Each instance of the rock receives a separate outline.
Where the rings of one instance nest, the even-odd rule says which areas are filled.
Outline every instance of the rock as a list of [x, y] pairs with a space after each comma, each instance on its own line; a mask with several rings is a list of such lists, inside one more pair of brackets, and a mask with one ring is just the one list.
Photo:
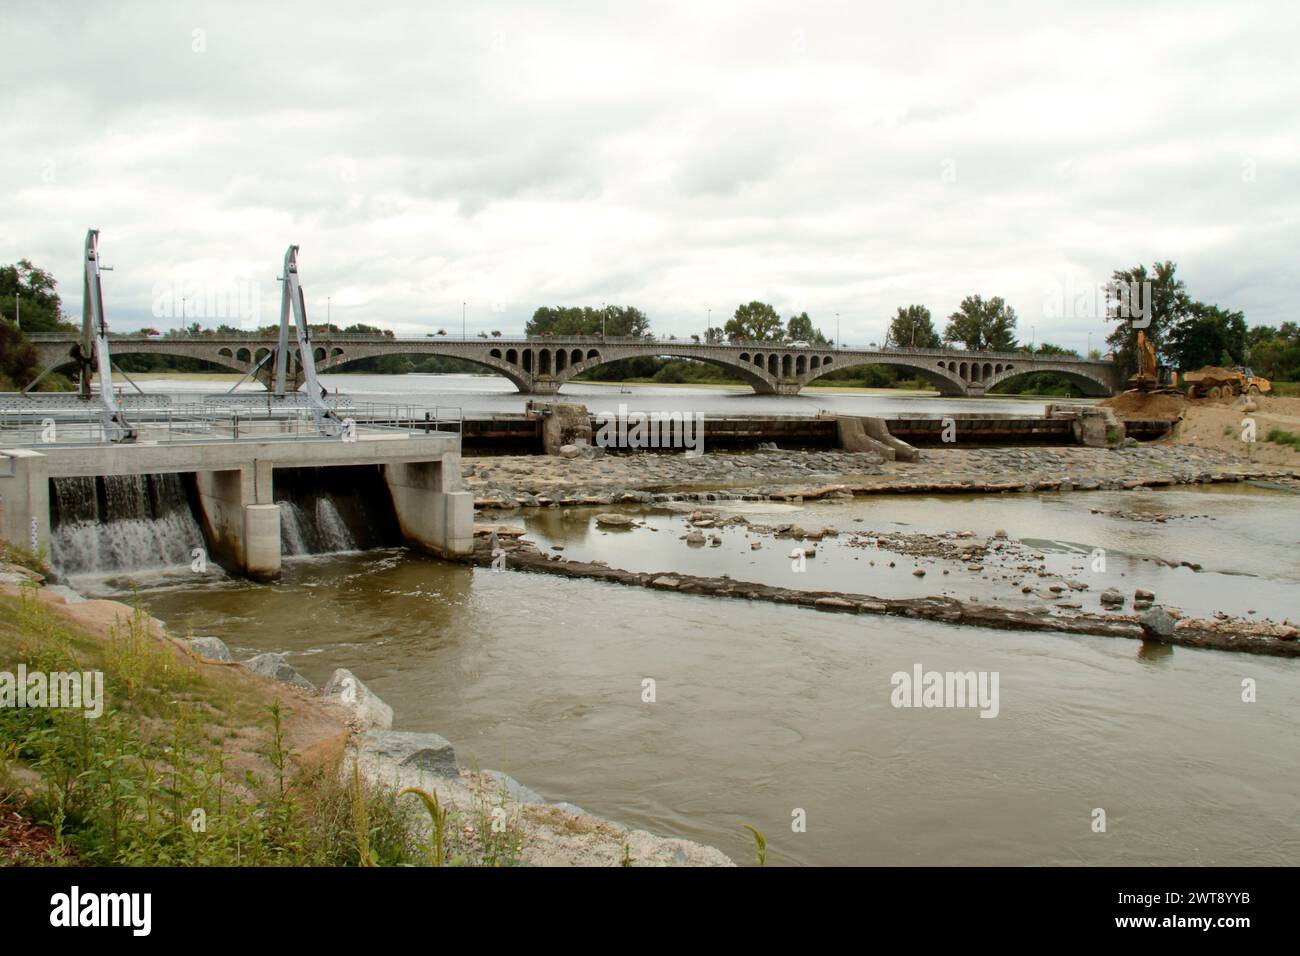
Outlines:
[[1133, 597], [1135, 602], [1142, 601], [1154, 601], [1155, 597], [1154, 593], [1148, 590], [1139, 588], [1135, 589]]
[[993, 533], [991, 537], [994, 539], [1007, 539], [1008, 535], [1006, 531], [1001, 529], [996, 529]]
[[634, 520], [630, 517], [626, 515], [615, 513], [602, 513], [595, 516], [595, 520], [598, 525], [605, 527], [615, 527], [626, 528], [634, 525]]
[[676, 589], [680, 583], [679, 579], [669, 576], [661, 576], [654, 579], [651, 583], [652, 587], [660, 589]]
[[697, 531], [693, 531], [685, 536], [685, 539], [688, 545], [705, 545], [706, 539], [703, 533]]
[[317, 688], [287, 663], [284, 653], [265, 653], [243, 662], [243, 666], [255, 674], [280, 681], [314, 693]]
[[349, 710], [367, 726], [383, 730], [391, 730], [394, 714], [393, 709], [383, 701], [348, 670], [342, 668], [335, 670], [322, 692], [325, 699], [339, 704]]
[[[70, 605], [84, 603], [87, 599], [72, 588], [65, 585], [56, 585], [46, 585], [43, 590], [47, 593], [56, 594], [62, 596], [66, 604]], [[33, 575], [27, 580], [39, 580], [39, 576], [35, 575], [31, 572], [26, 572]]]
[[580, 453], [579, 448], [575, 445], [567, 444], [559, 447], [559, 456], [565, 459], [575, 459], [579, 457]]
[[924, 577], [926, 574], [925, 570], [921, 568], [915, 568], [912, 572], [913, 575], [917, 577]]
[[494, 780], [503, 792], [513, 801], [524, 804], [546, 805], [547, 801], [540, 793], [528, 787], [501, 771], [486, 769], [481, 774]]
[[402, 767], [410, 767], [440, 776], [456, 779], [460, 776], [454, 749], [448, 740], [436, 734], [382, 730], [375, 730], [364, 734], [361, 743], [361, 751], [390, 760]]
[[1143, 613], [1139, 619], [1144, 633], [1148, 638], [1161, 641], [1167, 641], [1175, 634], [1176, 620], [1164, 607], [1157, 606]]
[[845, 599], [833, 597], [823, 597], [818, 599], [814, 602], [815, 608], [830, 610], [844, 610], [853, 609], [858, 606], [853, 602]]
[[750, 546], [751, 550], [757, 550], [761, 549], [762, 545], [761, 541], [751, 541]]
[[1100, 602], [1103, 607], [1112, 608], [1119, 608], [1123, 606], [1126, 600], [1123, 594], [1114, 588], [1104, 590], [1100, 596]]
[[213, 635], [188, 638], [184, 642], [190, 649], [202, 657], [212, 660], [226, 662], [232, 662], [233, 658], [227, 645], [221, 640]]

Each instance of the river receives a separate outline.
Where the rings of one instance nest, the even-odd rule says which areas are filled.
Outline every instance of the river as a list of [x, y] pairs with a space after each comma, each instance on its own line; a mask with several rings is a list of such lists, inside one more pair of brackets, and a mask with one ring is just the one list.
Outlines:
[[[931, 393], [883, 389], [809, 388], [797, 396], [757, 395], [747, 386], [632, 385], [624, 395], [617, 384], [570, 382], [563, 386], [556, 400], [586, 403], [592, 412], [615, 411], [621, 403], [634, 411], [690, 412], [716, 416], [733, 414], [756, 415], [814, 415], [821, 409], [864, 415], [975, 413], [1039, 415], [1046, 401], [1087, 403], [1096, 400], [1006, 396], [982, 398], [939, 397]], [[371, 402], [459, 407], [467, 417], [522, 412], [531, 396], [520, 395], [506, 378], [494, 375], [440, 374], [377, 375], [355, 374], [320, 375], [321, 386]], [[232, 375], [228, 381], [200, 381], [166, 377], [151, 378], [146, 372], [132, 377], [144, 391], [163, 393], [191, 402], [205, 393], [226, 392], [238, 379]], [[266, 390], [258, 383], [240, 385], [240, 392], [264, 396]]]
[[[338, 667], [348, 667], [396, 709], [396, 728], [439, 732], [454, 741], [462, 762], [502, 769], [545, 795], [636, 826], [714, 844], [742, 863], [754, 860], [746, 823], [767, 835], [770, 864], [1293, 865], [1300, 857], [1300, 747], [1293, 725], [1300, 699], [1297, 662], [1104, 638], [988, 630], [895, 618], [862, 617], [445, 564], [399, 548], [286, 559], [284, 581], [272, 587], [181, 570], [149, 580], [140, 598], [175, 629], [221, 636], [240, 658], [274, 649], [319, 685]], [[922, 583], [911, 576], [911, 558], [888, 570], [880, 553], [846, 547], [847, 532], [936, 529], [1005, 530], [1078, 573], [1078, 554], [1107, 549], [1106, 581], [1093, 580], [1086, 602], [1103, 586], [1150, 587], [1173, 605], [1294, 617], [1300, 576], [1294, 534], [1300, 499], [1277, 491], [1188, 488], [1163, 491], [955, 497], [879, 496], [843, 504], [759, 505], [751, 520], [787, 520], [846, 532], [820, 543], [809, 587], [853, 585], [868, 593], [935, 593], [947, 586], [936, 564]], [[630, 567], [694, 570], [788, 583], [790, 542], [768, 538], [752, 553], [740, 529], [727, 529], [722, 547], [691, 549], [679, 540], [681, 511], [636, 512], [653, 530], [608, 535], [593, 526], [591, 509], [550, 510], [515, 517], [541, 545]], [[895, 708], [891, 675], [929, 669], [998, 674], [998, 714], [985, 720], [976, 709]], [[960, 585], [983, 599], [1020, 600], [1016, 585], [992, 575]], [[1186, 514], [1161, 525], [1113, 515], [1144, 510]], [[1142, 560], [1159, 556], [1204, 564], [1201, 572]], [[795, 811], [806, 813], [806, 833], [791, 830]], [[655, 702], [641, 699], [646, 678], [655, 681]], [[1106, 832], [1093, 832], [1096, 810], [1106, 812]], [[1242, 702], [1246, 679], [1254, 682], [1256, 701]]]

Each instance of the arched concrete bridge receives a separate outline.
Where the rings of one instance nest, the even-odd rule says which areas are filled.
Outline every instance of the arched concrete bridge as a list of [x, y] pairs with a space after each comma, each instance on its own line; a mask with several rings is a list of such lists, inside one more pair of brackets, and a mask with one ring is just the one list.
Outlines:
[[[801, 347], [762, 342], [715, 344], [591, 336], [456, 340], [444, 337], [402, 338], [371, 334], [315, 332], [312, 338], [317, 371], [337, 370], [360, 359], [398, 355], [435, 355], [471, 361], [506, 376], [524, 394], [552, 394], [577, 374], [607, 363], [635, 357], [671, 357], [704, 361], [736, 373], [758, 393], [792, 395], [834, 370], [868, 364], [897, 366], [935, 386], [942, 395], [980, 396], [1002, 381], [1035, 372], [1053, 372], [1076, 384], [1088, 396], [1110, 396], [1124, 385], [1115, 363], [1058, 356], [1035, 356], [1025, 353], [914, 349], [871, 350]], [[277, 340], [264, 335], [245, 335], [161, 337], [138, 335], [111, 335], [112, 355], [149, 354], [195, 358], [251, 375], [269, 384]], [[75, 336], [34, 336], [32, 341], [46, 370], [75, 363]]]

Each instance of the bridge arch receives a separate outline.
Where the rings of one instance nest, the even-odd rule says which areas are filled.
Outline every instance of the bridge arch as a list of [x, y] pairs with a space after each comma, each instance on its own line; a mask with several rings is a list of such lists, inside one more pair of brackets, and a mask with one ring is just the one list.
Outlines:
[[[762, 355], [756, 355], [753, 362], [715, 355], [704, 349], [697, 349], [687, 345], [676, 347], [666, 343], [665, 347], [656, 350], [651, 357], [658, 358], [690, 360], [712, 365], [734, 374], [758, 393], [771, 394], [777, 392], [777, 383], [774, 377], [764, 374], [766, 370], [760, 362]], [[645, 351], [625, 352], [617, 348], [606, 348], [603, 353], [596, 349], [590, 349], [585, 359], [579, 364], [569, 366], [562, 374], [556, 373], [557, 388], [583, 372], [611, 363], [634, 357], [647, 357]]]
[[362, 348], [345, 350], [336, 349], [323, 361], [317, 363], [317, 372], [341, 371], [349, 364], [371, 358], [397, 355], [426, 357], [435, 356], [454, 359], [482, 367], [506, 378], [519, 390], [526, 393], [531, 391], [531, 381], [521, 373], [520, 368], [491, 353], [500, 351], [494, 349], [485, 356], [476, 356], [464, 354], [454, 349], [441, 350], [434, 347], [420, 347], [405, 351], [395, 351], [391, 349], [373, 350]]
[[[842, 364], [837, 364], [833, 355], [813, 356], [822, 360], [816, 364], [811, 363], [807, 374], [800, 377], [800, 385], [805, 386], [840, 368], [848, 369], [871, 365], [882, 365], [905, 369], [931, 384], [944, 396], [966, 395], [968, 390], [952, 369], [958, 363], [935, 362], [933, 367], [922, 359], [901, 359], [890, 356], [860, 360], [853, 358]], [[967, 363], [961, 363], [962, 368]]]
[[984, 384], [988, 390], [992, 390], [995, 386], [1022, 376], [1034, 374], [1046, 374], [1055, 376], [1065, 380], [1079, 388], [1086, 397], [1107, 397], [1113, 394], [1111, 385], [1102, 379], [1083, 372], [1058, 367], [1030, 364], [1028, 365], [1007, 365], [1001, 373], [995, 372]]

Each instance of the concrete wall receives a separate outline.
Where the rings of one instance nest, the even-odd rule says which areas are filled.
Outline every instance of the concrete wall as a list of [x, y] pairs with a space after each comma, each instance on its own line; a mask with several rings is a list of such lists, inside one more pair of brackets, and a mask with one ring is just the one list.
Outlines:
[[[258, 503], [257, 467], [248, 467], [235, 470], [199, 472], [196, 479], [202, 522], [215, 559], [226, 568], [240, 572], [256, 580], [273, 580], [281, 573], [280, 523], [279, 506], [273, 503]], [[271, 490], [269, 478], [264, 480], [265, 494], [270, 497]]]
[[48, 461], [43, 454], [25, 449], [0, 450], [0, 538], [12, 544], [38, 552], [48, 548], [50, 528]]
[[386, 464], [384, 471], [400, 530], [407, 540], [439, 555], [452, 556], [469, 554], [473, 547], [473, 495], [461, 490], [460, 455], [445, 455], [441, 461]]

